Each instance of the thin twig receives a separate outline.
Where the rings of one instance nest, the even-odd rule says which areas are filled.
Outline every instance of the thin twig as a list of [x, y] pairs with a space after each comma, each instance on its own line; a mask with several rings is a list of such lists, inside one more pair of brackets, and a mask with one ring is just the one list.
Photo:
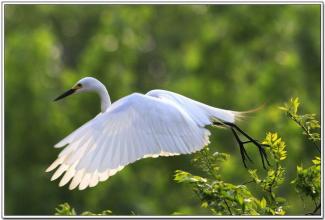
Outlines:
[[204, 154], [202, 150], [201, 152], [202, 154], [205, 158], [207, 163], [207, 167], [211, 175], [216, 179], [217, 179], [217, 175], [215, 173], [213, 169], [212, 164], [208, 156], [207, 152], [204, 152]]
[[276, 162], [276, 166], [275, 173], [273, 180], [272, 180], [271, 184], [270, 184], [268, 189], [266, 189], [270, 194], [271, 199], [274, 201], [275, 201], [275, 200], [273, 193], [273, 189], [272, 188], [275, 183], [276, 180], [279, 174], [278, 172], [279, 166], [278, 162]]
[[224, 201], [230, 214], [233, 215], [231, 210], [225, 198]]
[[301, 127], [309, 138], [307, 139], [311, 140], [311, 141], [316, 148], [319, 153], [321, 153], [320, 147], [313, 141], [310, 139], [312, 139], [312, 135], [311, 137], [310, 133], [306, 127], [305, 129], [305, 126], [298, 121], [290, 112], [287, 112], [288, 116]]
[[319, 203], [316, 207], [313, 212], [308, 213], [305, 215], [315, 215], [317, 211], [321, 208], [321, 203]]
[[242, 185], [244, 185], [255, 182], [254, 180], [250, 180], [248, 181], [247, 181], [241, 184]]

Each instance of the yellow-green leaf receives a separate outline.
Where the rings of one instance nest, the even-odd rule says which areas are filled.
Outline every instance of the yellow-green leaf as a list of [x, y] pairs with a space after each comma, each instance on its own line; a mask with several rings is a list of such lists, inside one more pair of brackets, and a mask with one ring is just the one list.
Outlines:
[[260, 202], [260, 204], [261, 208], [265, 208], [267, 203], [265, 199], [263, 198], [265, 197], [263, 197]]

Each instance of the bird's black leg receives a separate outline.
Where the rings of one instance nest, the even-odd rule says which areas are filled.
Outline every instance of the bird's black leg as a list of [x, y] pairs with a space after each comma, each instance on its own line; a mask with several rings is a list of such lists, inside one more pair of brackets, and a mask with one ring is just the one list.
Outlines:
[[[269, 147], [269, 145], [268, 144], [264, 144], [260, 143], [261, 146], [265, 147]], [[252, 143], [252, 141], [250, 140], [246, 141], [243, 141], [244, 144], [248, 143]], [[255, 140], [256, 142], [258, 141], [256, 140]]]
[[250, 162], [252, 162], [251, 158], [249, 156], [246, 151], [244, 147], [244, 143], [239, 139], [239, 137], [234, 129], [231, 126], [231, 129], [239, 145], [240, 149], [240, 151], [243, 163], [245, 167], [246, 168], [247, 168], [246, 161], [245, 163], [246, 157], [247, 157]]
[[[270, 164], [268, 160], [267, 155], [264, 149], [263, 148], [259, 148], [260, 154], [262, 153], [264, 157], [267, 162], [267, 163], [270, 167]], [[262, 147], [271, 147], [267, 144], [260, 144], [262, 143], [258, 144]], [[252, 143], [254, 142], [250, 140], [247, 141], [244, 141], [243, 144]], [[262, 159], [263, 161], [263, 158]]]
[[[244, 146], [243, 145], [248, 143], [252, 143], [256, 146], [258, 147], [262, 162], [264, 170], [266, 168], [264, 160], [264, 158], [269, 166], [270, 166], [270, 164], [268, 160], [267, 155], [265, 151], [265, 149], [263, 149], [263, 146], [269, 146], [267, 145], [258, 143], [255, 139], [251, 138], [249, 135], [242, 130], [236, 125], [232, 123], [226, 122], [223, 124], [229, 125], [232, 130], [234, 134], [236, 139], [240, 146]], [[238, 135], [234, 133], [234, 129], [235, 129], [245, 136], [245, 137], [249, 139], [249, 141], [243, 142], [239, 139]], [[247, 156], [247, 153], [246, 154]]]
[[[233, 124], [233, 125], [236, 129], [237, 130], [241, 133], [246, 137], [259, 148], [259, 151], [262, 159], [263, 165], [264, 169], [265, 168], [264, 163], [264, 159], [265, 158], [266, 161], [269, 166], [270, 166], [270, 164], [268, 160], [267, 155], [265, 151], [266, 150], [261, 147], [264, 146], [270, 146], [268, 145], [258, 143], [255, 139], [252, 138], [246, 133], [237, 126], [238, 125]], [[263, 155], [264, 157], [263, 159]]]
[[[260, 155], [262, 153], [264, 157], [267, 162], [267, 163], [270, 167], [270, 164], [268, 160], [267, 155], [264, 149], [263, 148], [259, 148]], [[271, 147], [267, 144], [265, 144], [259, 143], [260, 146], [265, 147]], [[244, 141], [243, 144], [252, 143], [254, 142], [250, 140], [247, 141]], [[256, 139], [255, 141], [257, 142]], [[263, 161], [263, 158], [262, 159]]]

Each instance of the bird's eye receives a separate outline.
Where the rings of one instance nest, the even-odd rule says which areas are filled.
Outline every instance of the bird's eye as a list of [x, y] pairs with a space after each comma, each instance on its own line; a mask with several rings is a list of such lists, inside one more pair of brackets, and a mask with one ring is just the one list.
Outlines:
[[77, 90], [81, 88], [82, 88], [82, 84], [80, 83], [76, 84], [72, 89]]

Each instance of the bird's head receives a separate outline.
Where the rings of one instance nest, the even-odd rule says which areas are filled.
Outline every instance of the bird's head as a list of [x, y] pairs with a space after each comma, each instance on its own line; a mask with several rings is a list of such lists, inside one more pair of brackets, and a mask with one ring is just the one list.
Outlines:
[[80, 79], [73, 87], [62, 94], [55, 99], [54, 101], [57, 101], [66, 97], [73, 94], [78, 93], [86, 92], [91, 91], [96, 91], [102, 84], [96, 79], [92, 77], [87, 77]]

